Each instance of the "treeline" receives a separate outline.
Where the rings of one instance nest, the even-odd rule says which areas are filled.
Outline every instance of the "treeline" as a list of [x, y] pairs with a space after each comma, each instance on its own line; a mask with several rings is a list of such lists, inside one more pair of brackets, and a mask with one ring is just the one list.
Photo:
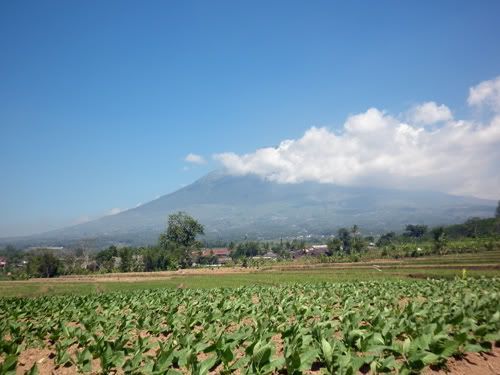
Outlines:
[[495, 238], [500, 236], [500, 216], [493, 218], [469, 218], [465, 223], [446, 226], [441, 226], [430, 228], [425, 225], [407, 225], [402, 233], [388, 232], [380, 236], [376, 244], [382, 246], [391, 243], [404, 243], [410, 240], [414, 242], [423, 242], [436, 240], [443, 237], [452, 240], [458, 240], [466, 238]]
[[[397, 257], [484, 250], [491, 250], [498, 247], [500, 238], [500, 204], [495, 217], [486, 219], [472, 218], [461, 224], [431, 228], [421, 224], [408, 224], [400, 233], [388, 232], [376, 237], [363, 235], [357, 225], [350, 228], [341, 228], [326, 243], [326, 249], [317, 250], [303, 239], [270, 241], [243, 241], [238, 243], [232, 242], [226, 245], [230, 251], [228, 255], [231, 259], [227, 264], [247, 265], [249, 259], [262, 257], [271, 252], [273, 256], [284, 260], [305, 255], [308, 248], [312, 249], [312, 254], [321, 257], [321, 261], [355, 261], [366, 254], [378, 252], [377, 256]], [[14, 277], [51, 277], [69, 274], [121, 272], [144, 272], [181, 269], [196, 265], [210, 265], [218, 263], [219, 258], [213, 254], [201, 253], [202, 243], [196, 239], [204, 233], [204, 227], [189, 215], [180, 212], [169, 216], [166, 231], [160, 235], [157, 246], [137, 247], [121, 247], [111, 246], [97, 253], [90, 253], [82, 249], [70, 250], [42, 250], [22, 251], [9, 246], [0, 251], [0, 257], [8, 263], [2, 269], [0, 277], [10, 275]]]
[[230, 255], [233, 260], [264, 255], [269, 252], [271, 252], [283, 258], [286, 258], [290, 256], [290, 251], [304, 249], [307, 245], [305, 240], [295, 239], [291, 241], [245, 241], [238, 243], [230, 242], [228, 247], [231, 251]]
[[136, 248], [129, 247], [119, 248], [112, 246], [95, 254], [90, 254], [81, 249], [72, 251], [52, 251], [47, 249], [33, 250], [26, 252], [14, 249], [10, 247], [4, 250], [7, 265], [4, 269], [3, 275], [9, 274], [21, 277], [51, 277], [68, 274], [78, 274], [94, 272], [120, 272], [172, 270], [190, 267], [193, 263], [194, 258], [193, 254], [200, 250], [202, 245], [195, 237], [204, 233], [204, 227], [193, 218], [182, 212], [178, 212], [169, 216], [167, 230], [160, 235], [157, 246], [142, 247]]

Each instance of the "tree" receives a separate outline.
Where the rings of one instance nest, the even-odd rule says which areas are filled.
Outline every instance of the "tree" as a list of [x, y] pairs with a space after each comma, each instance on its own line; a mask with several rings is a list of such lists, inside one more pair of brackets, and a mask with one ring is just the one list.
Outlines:
[[114, 269], [115, 263], [114, 259], [119, 256], [119, 252], [115, 245], [111, 245], [106, 249], [101, 251], [96, 255], [95, 259], [100, 270], [101, 269], [108, 271], [106, 272], [110, 272]]
[[496, 218], [500, 218], [500, 200], [499, 200], [496, 208], [495, 215]]
[[143, 267], [144, 271], [170, 270], [174, 270], [178, 269], [178, 255], [176, 252], [177, 247], [172, 243], [168, 242], [169, 248], [153, 247], [149, 247], [142, 249]]
[[16, 267], [25, 257], [25, 252], [21, 250], [17, 249], [13, 246], [11, 245], [7, 245], [4, 249], [0, 249], [0, 257], [2, 257], [6, 258], [7, 262], [6, 266], [3, 270], [7, 272], [13, 271], [18, 267]]
[[478, 217], [473, 217], [471, 218], [470, 218], [463, 224], [461, 230], [462, 228], [461, 234], [467, 237], [472, 237], [474, 238], [478, 236], [478, 226], [480, 226], [482, 221], [482, 219]]
[[351, 250], [351, 239], [352, 241], [351, 233], [348, 229], [344, 228], [340, 228], [338, 231], [337, 236], [340, 241], [341, 241], [342, 245], [342, 251], [349, 254]]
[[260, 242], [255, 241], [246, 241], [248, 242], [239, 243], [236, 247], [231, 253], [231, 258], [236, 259], [243, 257], [253, 257], [265, 253], [265, 251], [262, 247]]
[[410, 237], [417, 239], [423, 237], [427, 231], [428, 227], [425, 225], [414, 225], [410, 224], [406, 226], [404, 234], [405, 236]]
[[305, 240], [293, 239], [291, 243], [288, 243], [288, 247], [286, 247], [290, 250], [301, 250], [305, 248], [306, 246]]
[[442, 227], [437, 227], [432, 230], [432, 232], [434, 240], [435, 251], [441, 254], [444, 253], [447, 242], [446, 234], [444, 228]]
[[196, 236], [204, 234], [204, 227], [200, 223], [190, 216], [183, 212], [178, 212], [170, 215], [168, 219], [168, 226], [166, 232], [160, 235], [160, 244], [166, 241], [170, 241], [180, 246], [191, 247], [196, 244]]
[[336, 253], [340, 253], [342, 249], [343, 244], [341, 240], [338, 238], [333, 238], [327, 242], [328, 251], [327, 255], [331, 256], [335, 254]]
[[391, 244], [395, 240], [396, 236], [397, 235], [393, 232], [387, 232], [379, 238], [376, 244], [379, 247], [383, 246], [387, 246]]
[[133, 257], [132, 250], [128, 248], [124, 248], [119, 252], [120, 260], [121, 258], [120, 265], [120, 271], [123, 272], [130, 272], [132, 269], [132, 265]]
[[174, 214], [171, 214], [168, 219], [168, 226], [166, 231], [159, 236], [159, 246], [166, 254], [166, 261], [168, 258], [168, 263], [172, 264], [172, 258], [174, 258], [180, 267], [185, 268], [191, 266], [193, 262], [192, 255], [193, 250], [201, 248], [201, 243], [195, 239], [199, 235], [204, 234], [204, 227], [200, 223], [190, 216], [183, 212], [178, 212]]
[[53, 253], [48, 251], [44, 251], [44, 252], [37, 254], [32, 255], [29, 259], [28, 264], [28, 272], [31, 276], [48, 277], [46, 278], [57, 276], [59, 275], [62, 267], [60, 261]]
[[362, 237], [358, 236], [354, 236], [352, 240], [351, 247], [353, 251], [359, 253], [365, 250], [366, 246], [366, 244]]

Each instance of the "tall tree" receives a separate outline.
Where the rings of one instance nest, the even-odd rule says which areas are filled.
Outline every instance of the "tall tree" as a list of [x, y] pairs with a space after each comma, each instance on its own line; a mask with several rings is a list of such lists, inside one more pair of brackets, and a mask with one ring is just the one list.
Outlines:
[[443, 226], [432, 229], [432, 232], [434, 240], [435, 249], [439, 254], [443, 254], [445, 251], [447, 242], [446, 233]]
[[120, 271], [123, 272], [130, 272], [132, 269], [133, 254], [131, 249], [129, 248], [123, 248], [119, 253], [120, 259], [121, 257], [120, 267]]
[[499, 200], [496, 208], [495, 215], [496, 218], [500, 218], [500, 200]]
[[342, 241], [338, 238], [333, 238], [327, 242], [328, 251], [327, 255], [329, 255], [330, 256], [335, 254], [336, 253], [340, 253], [343, 247], [343, 245]]
[[404, 234], [405, 236], [410, 237], [417, 239], [423, 237], [427, 231], [428, 227], [425, 225], [414, 225], [410, 224], [406, 226]]
[[396, 238], [396, 236], [395, 232], [387, 232], [379, 238], [377, 242], [377, 246], [387, 246], [391, 244]]
[[27, 269], [30, 276], [48, 277], [53, 277], [59, 275], [62, 267], [60, 260], [52, 252], [48, 251], [44, 251], [40, 253], [31, 254], [28, 261], [28, 265]]
[[182, 268], [189, 267], [193, 263], [192, 254], [193, 251], [200, 248], [202, 244], [195, 239], [199, 235], [204, 234], [204, 227], [196, 220], [194, 218], [183, 212], [179, 212], [170, 215], [168, 219], [168, 226], [166, 231], [160, 235], [159, 242], [160, 248], [167, 254], [177, 259], [178, 265]]
[[345, 228], [340, 228], [337, 233], [337, 234], [338, 239], [342, 242], [342, 251], [349, 254], [351, 251], [351, 241], [352, 243], [351, 231]]
[[189, 247], [195, 245], [197, 235], [201, 235], [204, 234], [204, 227], [197, 221], [195, 219], [184, 212], [179, 212], [170, 215], [168, 219], [168, 226], [166, 232], [160, 235], [160, 242], [170, 241], [180, 246]]

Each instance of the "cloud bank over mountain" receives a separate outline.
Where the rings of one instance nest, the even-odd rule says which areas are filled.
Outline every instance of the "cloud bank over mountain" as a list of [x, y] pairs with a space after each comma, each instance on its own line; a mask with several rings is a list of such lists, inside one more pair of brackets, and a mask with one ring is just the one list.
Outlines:
[[405, 113], [395, 115], [373, 107], [365, 112], [348, 117], [340, 131], [336, 132], [323, 127], [311, 127], [300, 139], [284, 140], [278, 146], [259, 149], [252, 153], [241, 155], [231, 152], [227, 152], [214, 155], [230, 174], [237, 175], [255, 174], [269, 180], [282, 183], [296, 183], [310, 181], [343, 185], [365, 185], [411, 189], [430, 189], [454, 194], [471, 195], [484, 198], [499, 199], [500, 183], [500, 76], [470, 88], [467, 102], [471, 107], [488, 111], [488, 120], [456, 119], [446, 105], [429, 102], [414, 106]]

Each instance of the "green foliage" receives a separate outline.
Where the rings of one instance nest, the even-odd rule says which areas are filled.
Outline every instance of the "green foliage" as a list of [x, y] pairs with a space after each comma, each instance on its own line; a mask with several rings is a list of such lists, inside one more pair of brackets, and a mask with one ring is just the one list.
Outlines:
[[436, 227], [438, 228], [434, 228], [432, 232], [433, 236], [435, 249], [439, 254], [443, 254], [445, 252], [447, 243], [446, 233], [443, 227]]
[[60, 259], [54, 255], [54, 253], [50, 251], [37, 251], [29, 256], [28, 261], [27, 269], [29, 275], [39, 277], [53, 277], [57, 276], [61, 273], [62, 265]]
[[354, 225], [351, 229], [344, 228], [340, 228], [337, 233], [337, 237], [329, 241], [327, 244], [330, 254], [344, 254], [349, 255], [352, 253], [359, 253], [365, 250], [366, 246], [366, 242], [364, 238], [360, 235], [358, 226]]
[[337, 238], [340, 240], [341, 244], [341, 248], [340, 246], [341, 251], [342, 251], [348, 254], [351, 252], [351, 241], [352, 237], [351, 236], [351, 232], [346, 228], [340, 228], [337, 233]]
[[195, 219], [183, 212], [178, 212], [169, 216], [167, 230], [159, 236], [159, 247], [169, 255], [170, 259], [174, 259], [181, 268], [185, 268], [191, 266], [193, 262], [192, 253], [195, 249], [199, 249], [201, 247], [201, 243], [196, 240], [196, 236], [204, 234], [204, 226], [198, 223]]
[[[500, 295], [500, 280], [466, 278], [452, 280], [354, 282], [292, 285], [277, 287], [246, 287], [235, 289], [160, 289], [132, 292], [35, 298], [0, 298], [0, 373], [15, 373], [19, 354], [24, 348], [49, 346], [55, 354], [54, 365], [81, 372], [164, 374], [189, 373], [193, 374], [222, 373], [266, 374], [283, 373], [297, 375], [315, 368], [330, 374], [353, 374], [370, 369], [372, 373], [388, 372], [405, 374], [416, 373], [427, 365], [444, 363], [449, 357], [472, 351], [489, 351], [492, 343], [500, 339], [500, 313], [497, 308]], [[30, 373], [37, 373], [34, 365]]]
[[461, 224], [452, 225], [445, 227], [445, 231], [449, 239], [475, 238], [494, 237], [500, 237], [500, 220], [499, 216], [494, 218], [488, 218], [484, 219], [478, 218], [471, 218]]
[[428, 227], [425, 225], [414, 225], [410, 224], [406, 226], [404, 234], [405, 236], [415, 238], [420, 238], [424, 236], [427, 231]]
[[168, 243], [166, 247], [148, 247], [141, 250], [140, 254], [142, 257], [144, 269], [143, 270], [147, 272], [165, 270], [174, 270], [178, 269], [178, 264], [177, 247], [173, 243]]
[[187, 247], [191, 247], [195, 244], [197, 236], [204, 234], [204, 226], [198, 223], [195, 219], [183, 212], [179, 212], [169, 215], [167, 231], [160, 236], [160, 246], [164, 247], [166, 242], [172, 242], [180, 246]]
[[306, 247], [306, 243], [304, 240], [294, 239], [291, 241], [286, 241], [286, 243], [284, 245], [285, 249], [290, 250], [300, 250], [305, 248]]
[[384, 246], [388, 246], [391, 245], [396, 238], [396, 236], [395, 232], [389, 232], [384, 234], [379, 238], [379, 239], [376, 244], [380, 247]]
[[233, 251], [231, 253], [231, 258], [236, 259], [243, 257], [251, 257], [260, 255], [265, 253], [266, 251], [262, 243], [255, 241], [247, 241], [237, 244]]
[[338, 238], [333, 238], [327, 242], [327, 246], [329, 251], [329, 255], [332, 255], [337, 253], [341, 253], [343, 248], [343, 241]]

